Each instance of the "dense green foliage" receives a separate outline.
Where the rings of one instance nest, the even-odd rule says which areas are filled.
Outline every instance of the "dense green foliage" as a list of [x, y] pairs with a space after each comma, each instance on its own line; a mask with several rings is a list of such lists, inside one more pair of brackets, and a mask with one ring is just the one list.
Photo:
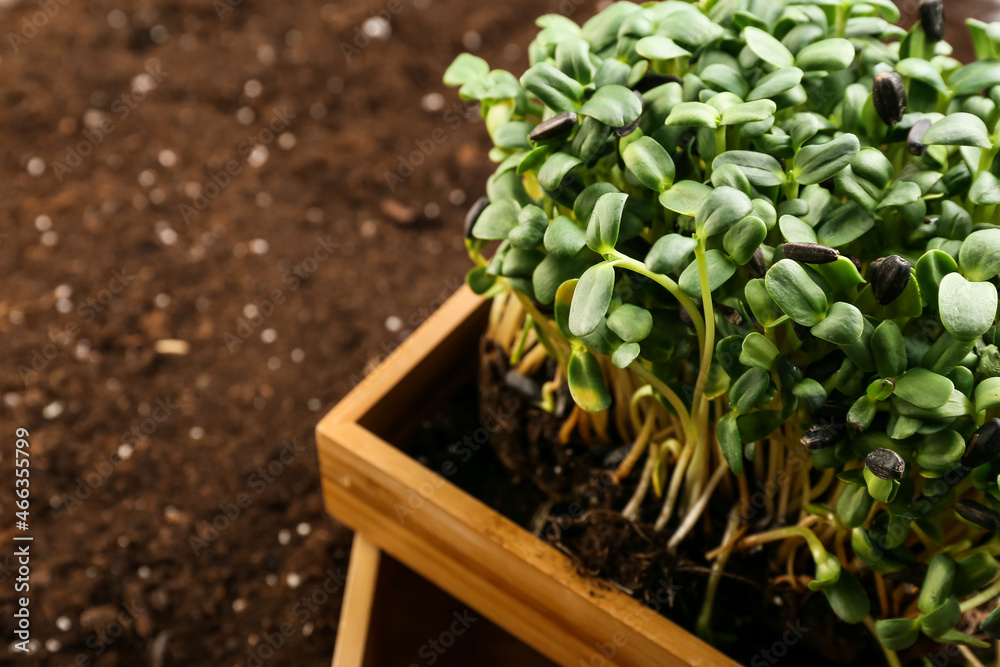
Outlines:
[[[1000, 263], [1000, 131], [1000, 24], [968, 23], [979, 60], [963, 67], [940, 40], [941, 3], [924, 3], [920, 22], [907, 32], [895, 26], [899, 13], [890, 0], [795, 2], [774, 0], [614, 3], [581, 27], [563, 16], [545, 15], [530, 50], [531, 67], [518, 78], [468, 54], [458, 58], [445, 76], [465, 100], [479, 100], [499, 166], [487, 185], [488, 199], [469, 219], [468, 246], [476, 263], [468, 282], [482, 294], [512, 289], [556, 324], [539, 332], [559, 357], [553, 335], [562, 336], [574, 398], [585, 410], [605, 410], [613, 401], [596, 358], [657, 378], [657, 394], [683, 422], [687, 447], [718, 447], [737, 475], [782, 425], [794, 425], [816, 471], [838, 470], [837, 499], [804, 507], [849, 536], [848, 552], [870, 572], [917, 571], [928, 563], [917, 618], [879, 620], [877, 632], [889, 652], [909, 647], [922, 633], [941, 642], [984, 643], [955, 629], [962, 612], [996, 595], [1000, 457], [1000, 353], [996, 325]], [[779, 537], [806, 537], [817, 564], [813, 588], [824, 590], [838, 616], [855, 623], [875, 612], [862, 586], [809, 530], [793, 526]], [[982, 630], [999, 637], [1000, 618], [991, 617]], [[500, 242], [489, 260], [482, 255], [490, 242]]]

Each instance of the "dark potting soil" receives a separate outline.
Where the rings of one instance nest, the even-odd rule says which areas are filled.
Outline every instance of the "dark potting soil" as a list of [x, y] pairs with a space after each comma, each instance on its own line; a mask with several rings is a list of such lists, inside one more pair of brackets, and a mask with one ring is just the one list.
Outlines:
[[[606, 446], [588, 447], [578, 440], [562, 445], [556, 436], [563, 419], [538, 409], [502, 381], [507, 369], [506, 359], [488, 344], [483, 346], [478, 381], [470, 377], [459, 385], [417, 430], [407, 445], [408, 453], [435, 472], [449, 471], [446, 479], [522, 526], [540, 536], [574, 560], [582, 573], [600, 578], [692, 632], [702, 605], [709, 573], [702, 554], [718, 545], [729, 503], [711, 506], [709, 539], [703, 530], [694, 530], [676, 557], [665, 551], [666, 538], [651, 531], [657, 503], [647, 503], [648, 514], [640, 526], [623, 518], [619, 511], [634, 490], [636, 471], [619, 486], [612, 483], [604, 462], [614, 449]], [[778, 663], [818, 667], [847, 664], [880, 665], [884, 658], [865, 627], [840, 623], [832, 614], [823, 594], [801, 593], [767, 585], [767, 551], [733, 554], [718, 589], [714, 607], [711, 642], [739, 662], [754, 667]], [[550, 369], [539, 371], [539, 382]]]
[[[457, 287], [468, 269], [461, 222], [495, 168], [486, 157], [491, 143], [480, 121], [440, 79], [455, 55], [469, 49], [497, 65], [523, 72], [540, 7], [536, 0], [416, 2], [301, 0], [295, 2], [168, 0], [56, 2], [0, 1], [4, 149], [0, 164], [0, 263], [4, 280], [0, 302], [0, 542], [0, 665], [105, 667], [328, 666], [333, 653], [352, 533], [325, 512], [313, 430], [317, 421]], [[11, 649], [18, 593], [15, 589], [13, 433], [21, 426], [31, 435], [31, 619], [36, 652], [25, 657]], [[396, 7], [389, 30], [358, 53], [350, 51], [367, 21], [384, 14]], [[249, 135], [267, 144], [251, 163], [238, 150]], [[187, 354], [160, 354], [157, 340], [183, 339]], [[277, 136], [268, 135], [275, 112], [295, 115]], [[284, 441], [298, 444], [293, 463], [280, 463]], [[574, 5], [580, 20], [594, 12], [595, 0]], [[240, 163], [235, 176], [225, 170], [232, 159]]]

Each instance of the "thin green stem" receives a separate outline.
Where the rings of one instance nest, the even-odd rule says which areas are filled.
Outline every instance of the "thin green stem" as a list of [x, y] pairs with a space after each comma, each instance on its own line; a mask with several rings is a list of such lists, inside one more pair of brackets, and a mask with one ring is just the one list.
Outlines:
[[839, 38], [845, 38], [848, 17], [847, 8], [847, 4], [843, 3], [837, 6], [835, 12], [835, 36]]
[[533, 319], [537, 330], [541, 333], [540, 340], [548, 343], [546, 350], [553, 354], [559, 365], [565, 368], [571, 352], [570, 345], [562, 335], [554, 321], [542, 315], [537, 309], [531, 299], [516, 289], [510, 289], [525, 310]]
[[960, 603], [960, 608], [963, 613], [976, 608], [996, 597], [1000, 592], [1000, 578], [988, 588], [982, 591], [976, 595]]
[[511, 365], [515, 365], [520, 362], [526, 347], [527, 339], [530, 332], [533, 327], [534, 320], [530, 314], [527, 314], [521, 336], [519, 338], [517, 345], [512, 353], [510, 360]]
[[705, 639], [710, 641], [712, 637], [711, 624], [712, 613], [718, 587], [733, 547], [732, 536], [739, 524], [739, 513], [736, 505], [730, 512], [726, 530], [723, 535], [722, 544], [726, 545], [713, 563], [701, 611], [696, 624], [698, 635]]
[[978, 167], [977, 173], [990, 170], [991, 167], [996, 156], [997, 150], [996, 148], [990, 148], [986, 149], [981, 149], [980, 161]]
[[695, 251], [705, 319], [705, 337], [701, 344], [701, 360], [692, 403], [692, 415], [699, 437], [688, 472], [689, 488], [689, 500], [693, 500], [699, 496], [707, 478], [709, 470], [710, 448], [708, 440], [708, 421], [709, 405], [704, 392], [714, 350], [715, 322], [704, 239], [699, 239]]
[[481, 251], [478, 247], [476, 242], [467, 240], [465, 243], [468, 255], [477, 267], [486, 267], [489, 265], [489, 261], [482, 255]]
[[794, 157], [788, 159], [786, 162], [786, 170], [785, 183], [782, 184], [781, 188], [786, 200], [790, 200], [798, 198], [799, 190], [799, 184], [794, 178]]
[[651, 271], [641, 262], [615, 251], [609, 255], [615, 258], [611, 263], [615, 266], [619, 266], [649, 278], [663, 287], [675, 297], [691, 318], [694, 327], [699, 341], [699, 346], [703, 348], [705, 340], [705, 325], [701, 313], [690, 298], [680, 289], [679, 285], [667, 276]]
[[693, 444], [697, 439], [697, 430], [686, 406], [673, 390], [662, 380], [640, 363], [635, 363], [629, 368], [661, 393], [674, 409], [680, 420], [687, 442]]
[[[715, 156], [719, 156], [726, 152], [727, 128], [726, 126], [722, 126], [715, 129]], [[712, 163], [706, 163], [706, 178], [710, 178], [712, 173]]]
[[707, 259], [704, 239], [699, 239], [695, 250], [704, 312], [705, 336], [701, 344], [701, 364], [695, 388], [693, 409], [697, 415], [702, 416], [702, 412], [707, 413], [707, 402], [704, 395], [704, 390], [711, 364], [714, 349], [715, 327], [714, 311], [709, 281]]
[[772, 530], [762, 533], [755, 534], [743, 539], [738, 543], [741, 547], [757, 545], [775, 541], [779, 541], [795, 537], [800, 537], [806, 540], [811, 552], [815, 553], [825, 553], [825, 548], [822, 543], [816, 535], [809, 527], [796, 525]]

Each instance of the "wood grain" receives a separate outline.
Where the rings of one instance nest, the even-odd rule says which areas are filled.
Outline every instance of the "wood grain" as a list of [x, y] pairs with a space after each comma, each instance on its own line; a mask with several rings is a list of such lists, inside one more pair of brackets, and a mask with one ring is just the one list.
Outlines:
[[684, 665], [735, 666], [735, 662], [650, 609], [599, 580], [580, 575], [567, 557], [407, 456], [380, 436], [402, 419], [425, 408], [424, 398], [431, 389], [452, 377], [474, 352], [485, 321], [485, 306], [479, 298], [463, 288], [409, 338], [385, 364], [342, 401], [316, 428], [325, 501], [330, 512], [389, 554], [559, 664], [570, 666], [604, 665], [674, 667]]
[[363, 667], [370, 617], [376, 591], [381, 553], [376, 545], [360, 532], [355, 532], [349, 566], [349, 572], [344, 595], [332, 667]]

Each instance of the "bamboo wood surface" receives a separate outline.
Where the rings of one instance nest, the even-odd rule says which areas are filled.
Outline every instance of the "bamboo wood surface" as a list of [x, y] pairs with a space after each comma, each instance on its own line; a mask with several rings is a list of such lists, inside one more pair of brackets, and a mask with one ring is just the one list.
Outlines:
[[401, 421], [422, 410], [429, 390], [446, 382], [476, 353], [476, 343], [485, 328], [486, 305], [464, 287], [398, 348], [383, 365], [362, 382], [316, 427], [325, 501], [330, 512], [386, 552], [556, 662], [573, 667], [594, 664], [632, 666], [735, 665], [730, 659], [642, 604], [597, 579], [581, 576], [567, 557], [423, 466], [383, 439]]
[[336, 647], [331, 667], [363, 667], [371, 612], [375, 596], [380, 560], [380, 552], [377, 546], [361, 533], [355, 532], [350, 559], [349, 570], [339, 622]]

